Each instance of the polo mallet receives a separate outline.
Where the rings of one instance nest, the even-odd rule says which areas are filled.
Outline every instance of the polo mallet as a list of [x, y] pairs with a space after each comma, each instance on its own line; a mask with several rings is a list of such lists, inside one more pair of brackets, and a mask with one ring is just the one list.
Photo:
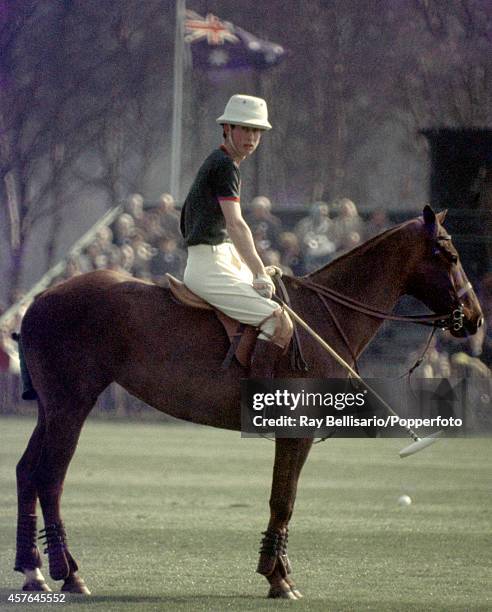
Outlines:
[[[400, 420], [399, 416], [377, 392], [361, 378], [349, 364], [325, 341], [300, 317], [286, 304], [282, 300], [277, 300], [281, 302], [283, 307], [295, 321], [309, 333], [335, 360], [351, 374], [351, 376], [364, 385], [377, 399], [386, 409], [389, 413]], [[433, 444], [443, 432], [440, 431], [425, 438], [421, 438], [409, 427], [405, 425], [401, 425], [413, 440], [411, 444], [400, 451], [399, 455], [402, 458], [409, 456]]]

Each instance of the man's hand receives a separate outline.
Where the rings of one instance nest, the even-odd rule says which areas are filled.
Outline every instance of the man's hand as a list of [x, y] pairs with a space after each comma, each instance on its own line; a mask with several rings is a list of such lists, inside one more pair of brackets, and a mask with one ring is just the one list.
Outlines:
[[253, 282], [253, 287], [261, 296], [266, 298], [271, 299], [275, 291], [274, 284], [270, 277], [266, 274], [256, 275]]
[[282, 274], [283, 276], [282, 270], [279, 266], [273, 265], [269, 265], [265, 267], [265, 271], [268, 276], [271, 277], [277, 277], [275, 276], [282, 277]]

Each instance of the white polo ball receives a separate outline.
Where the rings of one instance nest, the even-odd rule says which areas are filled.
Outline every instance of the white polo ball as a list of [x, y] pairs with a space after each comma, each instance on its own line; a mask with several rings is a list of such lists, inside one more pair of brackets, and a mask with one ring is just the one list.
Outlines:
[[411, 505], [412, 501], [412, 500], [409, 495], [404, 494], [406, 495], [401, 495], [398, 499], [398, 505], [402, 507], [405, 507]]

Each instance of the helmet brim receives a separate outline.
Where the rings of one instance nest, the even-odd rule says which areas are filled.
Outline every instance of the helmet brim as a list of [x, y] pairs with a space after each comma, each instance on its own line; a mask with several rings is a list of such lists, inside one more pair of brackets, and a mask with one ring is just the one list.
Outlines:
[[225, 125], [223, 124], [236, 125], [247, 127], [256, 128], [264, 131], [268, 131], [272, 129], [272, 125], [268, 122], [256, 122], [253, 120], [248, 121], [232, 120], [224, 116], [220, 117], [216, 119], [217, 124]]

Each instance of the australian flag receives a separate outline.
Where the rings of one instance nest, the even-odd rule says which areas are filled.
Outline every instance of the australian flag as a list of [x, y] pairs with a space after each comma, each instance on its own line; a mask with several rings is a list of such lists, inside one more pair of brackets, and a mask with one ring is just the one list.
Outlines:
[[285, 50], [282, 46], [260, 39], [229, 22], [222, 21], [214, 15], [208, 13], [205, 18], [187, 9], [185, 23], [185, 40], [190, 46], [192, 55], [193, 67], [209, 70], [233, 70], [249, 68], [259, 70], [267, 69], [279, 63], [285, 54]]

